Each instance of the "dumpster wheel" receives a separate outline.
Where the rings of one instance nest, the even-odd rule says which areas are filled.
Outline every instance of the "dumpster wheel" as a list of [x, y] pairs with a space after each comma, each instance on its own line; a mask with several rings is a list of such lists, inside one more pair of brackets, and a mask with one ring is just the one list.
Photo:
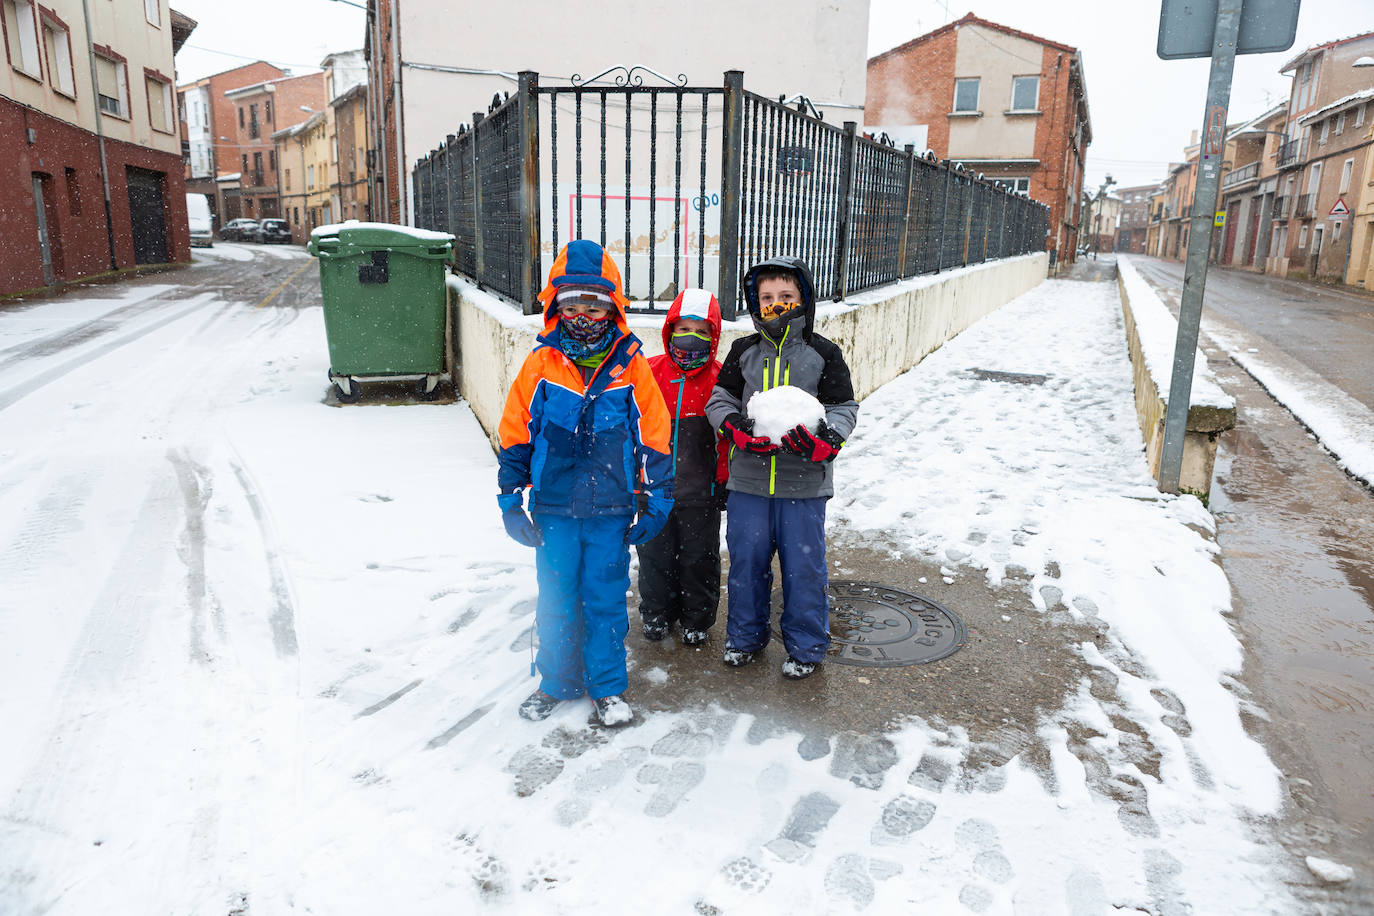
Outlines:
[[439, 395], [439, 374], [428, 374], [418, 379], [415, 383], [415, 396], [422, 401], [434, 401]]
[[354, 403], [358, 401], [361, 395], [361, 385], [359, 381], [351, 376], [330, 374], [330, 379], [335, 389], [338, 400], [342, 403]]

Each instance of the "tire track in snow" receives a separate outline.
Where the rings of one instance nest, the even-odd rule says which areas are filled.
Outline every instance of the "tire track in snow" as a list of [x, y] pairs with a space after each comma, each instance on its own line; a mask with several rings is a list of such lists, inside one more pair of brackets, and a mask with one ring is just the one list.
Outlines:
[[84, 352], [42, 372], [38, 375], [0, 392], [0, 410], [4, 410], [18, 401], [75, 370], [87, 367], [94, 361], [144, 337], [161, 328], [197, 311], [214, 298], [214, 294], [200, 294], [184, 306], [159, 319], [91, 350]]
[[223, 610], [209, 587], [206, 570], [206, 535], [204, 514], [213, 490], [208, 469], [193, 462], [186, 449], [168, 451], [168, 458], [176, 474], [185, 510], [185, 526], [177, 544], [177, 553], [186, 569], [186, 598], [189, 611], [189, 642], [191, 659], [206, 665], [213, 660], [206, 644], [207, 624], [212, 625], [222, 639], [226, 634]]
[[181, 287], [162, 287], [148, 296], [118, 307], [98, 317], [36, 339], [31, 339], [0, 349], [0, 361], [12, 364], [22, 360], [52, 356], [126, 326], [128, 319], [154, 309], [182, 291]]
[[243, 492], [259, 528], [265, 553], [274, 606], [269, 618], [275, 648], [279, 657], [297, 656], [299, 647], [295, 625], [295, 611], [289, 579], [277, 545], [275, 536], [256, 487], [251, 480], [245, 466], [238, 460], [231, 460], [230, 464]]

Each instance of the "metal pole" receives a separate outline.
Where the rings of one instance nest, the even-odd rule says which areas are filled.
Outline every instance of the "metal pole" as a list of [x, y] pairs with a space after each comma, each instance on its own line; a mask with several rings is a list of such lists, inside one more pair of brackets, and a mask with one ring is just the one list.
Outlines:
[[473, 112], [471, 151], [471, 164], [473, 179], [473, 226], [474, 248], [474, 280], [480, 290], [484, 280], [484, 259], [482, 205], [482, 178], [479, 167], [479, 126], [484, 117], [483, 112]]
[[[540, 156], [538, 97], [538, 74], [532, 71], [521, 71], [518, 76], [519, 135], [522, 163], [522, 181], [519, 202], [519, 215], [523, 247], [519, 279], [520, 300], [525, 314], [534, 314], [541, 270], [540, 247], [541, 238], [539, 200]], [[604, 197], [602, 238], [604, 243]]]
[[857, 146], [857, 122], [845, 121], [842, 139], [838, 199], [838, 217], [837, 242], [835, 255], [836, 289], [835, 301], [844, 301], [848, 290], [849, 263], [853, 179]]
[[908, 277], [907, 264], [911, 217], [911, 192], [914, 173], [914, 145], [908, 144], [904, 149], [906, 157], [906, 170], [904, 211], [899, 243], [899, 254], [898, 279], [904, 279]]
[[1199, 163], [1200, 168], [1194, 199], [1170, 388], [1168, 398], [1159, 481], [1160, 490], [1178, 494], [1187, 419], [1205, 285], [1213, 217], [1219, 186], [1221, 164], [1224, 155], [1226, 123], [1242, 4], [1233, 0], [1223, 0], [1218, 4]]
[[731, 70], [724, 73], [721, 201], [719, 259], [718, 300], [726, 321], [736, 318], [739, 274], [739, 224], [741, 181], [741, 163], [743, 128], [743, 71]]

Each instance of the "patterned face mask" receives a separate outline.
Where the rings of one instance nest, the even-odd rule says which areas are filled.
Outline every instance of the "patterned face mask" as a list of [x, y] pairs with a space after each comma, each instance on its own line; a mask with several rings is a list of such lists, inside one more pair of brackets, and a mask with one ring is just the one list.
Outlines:
[[709, 335], [691, 331], [674, 333], [670, 338], [669, 354], [674, 363], [683, 370], [695, 369], [705, 364], [710, 359], [711, 339]]
[[594, 349], [599, 349], [599, 344], [604, 344], [611, 332], [613, 324], [609, 315], [599, 318], [594, 318], [586, 314], [577, 314], [570, 317], [564, 316], [559, 319], [562, 333], [568, 337]]

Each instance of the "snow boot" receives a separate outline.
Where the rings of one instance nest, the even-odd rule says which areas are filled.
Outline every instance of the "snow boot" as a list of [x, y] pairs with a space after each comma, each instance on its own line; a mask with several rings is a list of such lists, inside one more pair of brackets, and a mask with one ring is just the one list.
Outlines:
[[603, 726], [615, 727], [627, 724], [633, 719], [633, 711], [627, 702], [618, 694], [606, 697], [593, 699], [596, 713]]
[[742, 667], [754, 661], [756, 654], [755, 652], [749, 652], [728, 647], [724, 651], [723, 660], [726, 665], [733, 667]]
[[517, 711], [522, 718], [532, 721], [541, 721], [548, 718], [561, 701], [538, 689], [524, 700]]
[[653, 642], [657, 642], [663, 640], [669, 632], [670, 626], [668, 622], [662, 618], [644, 617], [642, 628], [645, 639]]
[[706, 629], [700, 629], [684, 627], [681, 631], [681, 641], [683, 645], [694, 647], [703, 645], [707, 642], [708, 635]]
[[810, 676], [818, 668], [818, 663], [800, 661], [789, 655], [787, 659], [783, 664], [781, 670], [784, 677], [795, 680], [803, 679]]

